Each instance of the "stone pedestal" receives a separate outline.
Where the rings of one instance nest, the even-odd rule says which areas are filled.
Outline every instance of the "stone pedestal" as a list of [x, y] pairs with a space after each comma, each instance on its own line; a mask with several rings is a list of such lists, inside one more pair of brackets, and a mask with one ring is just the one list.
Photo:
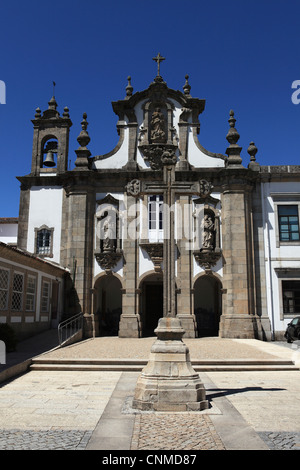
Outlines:
[[247, 314], [226, 314], [221, 316], [220, 323], [220, 327], [219, 336], [225, 338], [231, 338], [250, 339], [257, 338], [258, 335], [257, 330], [258, 329], [257, 320], [256, 316]]
[[167, 411], [198, 411], [209, 408], [204, 387], [199, 376], [192, 367], [187, 346], [182, 342], [182, 338], [184, 331], [178, 318], [170, 317], [164, 317], [159, 320], [158, 328], [155, 331], [157, 338], [152, 347], [148, 363], [142, 372], [137, 382], [133, 403], [133, 407], [142, 410]]
[[127, 314], [122, 314], [120, 318], [119, 327], [119, 332], [118, 334], [120, 338], [137, 338], [141, 337], [141, 326], [140, 317], [139, 315], [131, 314], [125, 315]]

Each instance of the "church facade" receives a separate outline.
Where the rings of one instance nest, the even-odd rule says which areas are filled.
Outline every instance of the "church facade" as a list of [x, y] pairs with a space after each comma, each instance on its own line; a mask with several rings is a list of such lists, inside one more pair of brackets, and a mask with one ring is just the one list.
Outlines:
[[17, 178], [21, 181], [20, 211], [18, 225], [18, 248], [58, 264], [71, 272], [74, 304], [69, 312], [83, 311], [86, 336], [117, 334], [121, 337], [140, 337], [152, 335], [168, 301], [164, 273], [164, 240], [174, 236], [173, 250], [168, 255], [174, 269], [170, 271], [175, 287], [175, 311], [185, 331], [185, 337], [217, 336], [233, 338], [281, 339], [289, 321], [300, 312], [300, 241], [299, 237], [300, 185], [300, 166], [261, 166], [256, 159], [257, 148], [252, 141], [248, 147], [248, 163], [242, 160], [234, 112], [230, 110], [226, 152], [218, 154], [206, 150], [199, 141], [200, 117], [205, 108], [205, 100], [191, 97], [191, 87], [186, 76], [182, 92], [170, 89], [160, 74], [160, 61], [164, 59], [157, 55], [158, 70], [156, 77], [144, 91], [134, 93], [129, 76], [125, 98], [112, 103], [113, 110], [118, 117], [117, 126], [120, 141], [110, 153], [92, 156], [88, 148], [89, 140], [87, 116], [83, 114], [74, 169], [68, 170], [68, 152], [71, 123], [68, 107], [60, 115], [54, 96], [43, 113], [38, 107], [33, 122], [33, 143], [31, 173]]

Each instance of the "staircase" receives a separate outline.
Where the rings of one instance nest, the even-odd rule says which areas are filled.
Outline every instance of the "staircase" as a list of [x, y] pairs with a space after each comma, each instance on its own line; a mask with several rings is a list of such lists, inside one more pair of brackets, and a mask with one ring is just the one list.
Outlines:
[[[33, 359], [29, 370], [62, 371], [133, 371], [140, 372], [148, 362], [146, 360], [124, 359], [60, 359], [48, 358], [40, 356]], [[245, 359], [241, 360], [198, 360], [192, 361], [192, 366], [196, 372], [233, 371], [285, 371], [300, 370], [293, 361], [276, 358], [269, 360], [250, 360]]]

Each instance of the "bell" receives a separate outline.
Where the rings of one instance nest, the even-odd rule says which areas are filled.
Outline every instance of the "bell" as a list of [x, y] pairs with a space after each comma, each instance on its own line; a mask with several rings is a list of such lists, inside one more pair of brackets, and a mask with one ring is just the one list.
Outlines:
[[45, 161], [43, 163], [45, 166], [50, 167], [54, 167], [55, 165], [53, 154], [53, 153], [49, 151], [47, 154]]

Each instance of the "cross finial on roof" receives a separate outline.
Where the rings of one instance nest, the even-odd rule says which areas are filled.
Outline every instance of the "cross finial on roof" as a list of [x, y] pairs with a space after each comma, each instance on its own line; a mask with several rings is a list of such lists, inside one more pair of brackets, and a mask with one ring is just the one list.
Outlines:
[[165, 61], [165, 58], [161, 56], [161, 54], [159, 52], [157, 56], [152, 59], [157, 62], [158, 71], [157, 72], [157, 76], [160, 76], [160, 61], [161, 63], [164, 59]]

